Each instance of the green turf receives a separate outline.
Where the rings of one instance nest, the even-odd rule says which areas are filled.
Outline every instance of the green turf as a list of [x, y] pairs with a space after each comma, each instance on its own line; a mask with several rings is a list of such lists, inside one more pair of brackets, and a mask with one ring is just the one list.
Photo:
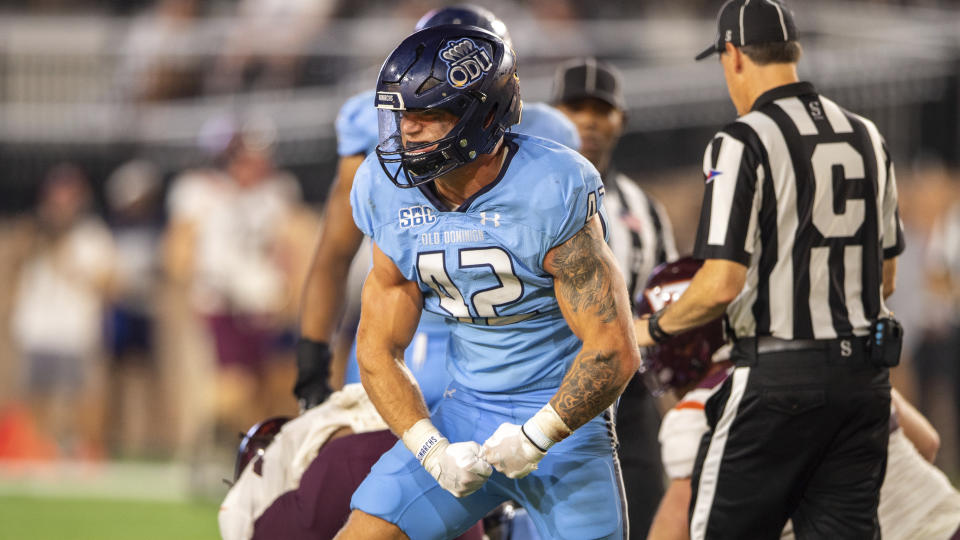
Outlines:
[[172, 540], [219, 539], [217, 525], [217, 505], [212, 503], [178, 503], [44, 497], [39, 498], [17, 496], [13, 497], [0, 497], [0, 540]]

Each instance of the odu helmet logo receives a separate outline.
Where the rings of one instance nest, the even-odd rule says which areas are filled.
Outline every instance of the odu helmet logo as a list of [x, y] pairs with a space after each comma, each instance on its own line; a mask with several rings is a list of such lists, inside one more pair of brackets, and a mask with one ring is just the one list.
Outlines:
[[457, 41], [450, 41], [444, 49], [440, 52], [440, 56], [448, 66], [447, 79], [454, 88], [463, 88], [478, 80], [494, 66], [485, 48], [479, 46], [469, 38], [464, 38]]

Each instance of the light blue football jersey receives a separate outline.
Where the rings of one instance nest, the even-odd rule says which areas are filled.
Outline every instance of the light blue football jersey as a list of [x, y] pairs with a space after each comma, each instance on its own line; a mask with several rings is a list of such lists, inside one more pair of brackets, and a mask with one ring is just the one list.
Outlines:
[[337, 150], [339, 156], [349, 156], [359, 154], [372, 155], [378, 143], [378, 114], [375, 104], [375, 90], [357, 94], [347, 100], [340, 108], [335, 124], [337, 139]]
[[549, 250], [574, 236], [594, 214], [602, 213], [602, 183], [596, 169], [578, 153], [553, 141], [510, 133], [504, 138], [509, 152], [500, 176], [455, 211], [447, 211], [428, 187], [399, 189], [386, 177], [375, 155], [367, 157], [357, 172], [351, 194], [354, 221], [396, 265], [407, 279], [418, 283], [424, 296], [424, 310], [443, 317], [451, 331], [446, 366], [459, 385], [482, 392], [499, 392], [557, 387], [582, 344], [563, 319], [554, 293], [552, 276], [543, 269], [543, 259]]
[[557, 142], [572, 149], [580, 151], [581, 143], [578, 130], [571, 120], [563, 113], [557, 109], [545, 103], [537, 102], [524, 102], [521, 117], [520, 123], [510, 128], [511, 132], [535, 136]]
[[[378, 142], [378, 113], [374, 105], [375, 99], [375, 91], [368, 91], [356, 95], [347, 100], [341, 108], [335, 123], [337, 137], [338, 155], [343, 156], [362, 154], [373, 154]], [[563, 113], [544, 103], [525, 103], [522, 111], [521, 122], [510, 129], [514, 132], [535, 136], [552, 140], [576, 150], [580, 148], [581, 141], [576, 127]]]

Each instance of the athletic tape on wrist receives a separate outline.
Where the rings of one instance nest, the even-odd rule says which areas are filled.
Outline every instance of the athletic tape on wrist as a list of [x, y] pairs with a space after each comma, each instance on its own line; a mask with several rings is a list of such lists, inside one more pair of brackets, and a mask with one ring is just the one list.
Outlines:
[[537, 449], [544, 453], [556, 443], [541, 432], [537, 426], [529, 421], [520, 427], [523, 433]]
[[440, 440], [439, 432], [437, 434], [429, 437], [424, 443], [416, 454], [417, 459], [422, 463], [429, 452]]
[[418, 421], [403, 434], [402, 439], [405, 445], [415, 456], [422, 463], [434, 447], [444, 438], [428, 419], [425, 418]]
[[549, 403], [542, 407], [537, 413], [521, 426], [521, 430], [534, 445], [544, 452], [558, 442], [569, 436], [572, 431], [563, 421], [553, 407]]

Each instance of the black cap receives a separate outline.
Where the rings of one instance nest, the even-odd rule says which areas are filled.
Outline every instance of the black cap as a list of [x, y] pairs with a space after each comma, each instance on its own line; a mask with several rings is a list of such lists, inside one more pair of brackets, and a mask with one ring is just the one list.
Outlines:
[[593, 58], [572, 60], [560, 65], [557, 69], [554, 81], [552, 97], [552, 104], [556, 105], [578, 99], [589, 98], [594, 98], [604, 101], [619, 110], [624, 110], [625, 106], [622, 91], [621, 77], [619, 71], [611, 65]]
[[738, 47], [753, 44], [793, 41], [797, 39], [797, 32], [792, 12], [779, 0], [730, 0], [722, 6], [718, 16], [718, 33], [715, 43], [695, 57], [697, 61], [716, 53], [724, 52], [726, 41]]

